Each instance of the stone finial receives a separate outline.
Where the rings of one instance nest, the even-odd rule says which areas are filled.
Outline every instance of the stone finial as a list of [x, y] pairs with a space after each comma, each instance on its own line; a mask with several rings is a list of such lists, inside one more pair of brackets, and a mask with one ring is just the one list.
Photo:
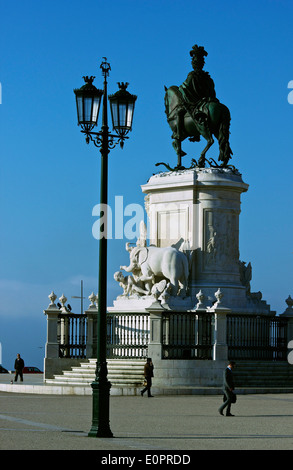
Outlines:
[[287, 299], [286, 298], [286, 302], [288, 306], [288, 308], [293, 310], [292, 308], [293, 306], [293, 300], [290, 295], [289, 295]]
[[96, 300], [96, 295], [92, 292], [90, 296], [87, 298], [89, 299], [91, 303], [89, 307], [90, 308], [96, 308], [95, 302]]
[[65, 302], [66, 304], [67, 299], [64, 295], [63, 293], [62, 295], [59, 299], [60, 303], [61, 301], [62, 307], [65, 307]]
[[54, 292], [53, 290], [50, 295], [47, 297], [49, 298], [51, 302], [49, 306], [50, 307], [56, 307], [55, 302], [55, 301], [57, 298], [57, 297]]
[[284, 311], [282, 315], [286, 316], [287, 315], [292, 316], [293, 314], [293, 300], [290, 295], [289, 295], [287, 299], [285, 301], [287, 305], [287, 307], [285, 311]]
[[204, 309], [205, 307], [205, 296], [202, 292], [201, 289], [196, 295], [196, 297], [198, 301], [197, 305], [196, 306], [197, 311], [199, 309]]
[[223, 306], [222, 300], [224, 296], [224, 295], [220, 288], [215, 292], [214, 297], [215, 295], [216, 300], [210, 308], [208, 305], [207, 310], [209, 312], [223, 313], [227, 314], [231, 312], [231, 309], [228, 307], [224, 305]]
[[214, 293], [216, 294], [214, 294], [216, 298], [217, 302], [216, 301], [215, 307], [218, 307], [221, 303], [222, 299], [224, 295], [221, 291], [220, 288]]
[[61, 307], [60, 311], [63, 313], [68, 313], [68, 310], [65, 304], [67, 302], [67, 298], [63, 293], [62, 295], [59, 299], [59, 300], [61, 303]]

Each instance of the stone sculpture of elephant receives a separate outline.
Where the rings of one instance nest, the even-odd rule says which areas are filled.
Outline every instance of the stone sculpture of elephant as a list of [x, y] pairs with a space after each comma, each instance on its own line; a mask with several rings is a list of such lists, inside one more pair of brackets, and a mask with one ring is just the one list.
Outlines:
[[133, 272], [133, 274], [139, 277], [139, 280], [144, 282], [147, 290], [150, 292], [153, 284], [165, 278], [165, 279], [169, 280], [170, 294], [174, 296], [178, 294], [180, 288], [180, 295], [185, 295], [187, 290], [189, 271], [187, 256], [182, 252], [172, 247], [167, 247], [163, 248], [154, 246], [138, 246], [129, 250], [130, 254], [130, 262], [129, 266], [121, 266], [121, 268], [127, 272]]

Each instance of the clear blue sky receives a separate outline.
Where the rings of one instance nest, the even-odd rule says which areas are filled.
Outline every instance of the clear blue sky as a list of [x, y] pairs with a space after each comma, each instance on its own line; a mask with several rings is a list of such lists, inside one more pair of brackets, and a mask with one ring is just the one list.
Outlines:
[[[49, 303], [48, 296], [53, 289], [59, 298], [64, 292], [74, 311], [80, 311], [79, 301], [70, 298], [80, 293], [80, 280], [83, 279], [85, 296], [97, 291], [98, 257], [98, 242], [92, 237], [92, 208], [99, 202], [100, 154], [94, 146], [87, 146], [77, 126], [73, 89], [82, 86], [82, 75], [96, 75], [96, 86], [103, 87], [99, 66], [104, 55], [110, 61], [112, 69], [109, 79], [109, 94], [117, 91], [117, 81], [129, 81], [129, 91], [138, 95], [132, 134], [122, 150], [118, 147], [111, 152], [109, 163], [109, 202], [113, 205], [115, 195], [123, 196], [125, 205], [132, 203], [144, 204], [144, 198], [140, 187], [158, 169], [154, 163], [163, 161], [176, 164], [176, 156], [171, 144], [171, 134], [164, 112], [164, 86], [180, 85], [191, 69], [189, 51], [194, 44], [203, 45], [208, 52], [205, 68], [214, 80], [218, 97], [231, 111], [231, 145], [234, 155], [232, 162], [239, 169], [250, 188], [242, 197], [242, 212], [240, 218], [240, 260], [253, 263], [252, 291], [262, 291], [263, 297], [278, 314], [286, 309], [285, 299], [293, 292], [292, 273], [293, 251], [292, 241], [293, 225], [292, 208], [293, 106], [288, 103], [288, 82], [293, 79], [292, 30], [293, 2], [283, 0], [213, 1], [183, 0], [108, 0], [76, 0], [24, 1], [16, 0], [12, 2], [1, 2], [1, 29], [0, 80], [2, 87], [2, 103], [0, 107], [1, 158], [0, 179], [0, 203], [1, 219], [0, 242], [0, 339], [5, 367], [12, 369], [16, 353], [20, 352], [28, 365], [43, 367], [44, 346], [46, 339], [46, 318], [42, 313]], [[124, 240], [111, 240], [109, 244], [109, 306], [120, 291], [113, 278], [113, 272], [128, 261]], [[193, 156], [197, 158], [205, 142], [184, 145], [186, 167]], [[216, 143], [207, 156], [216, 157], [218, 150]]]

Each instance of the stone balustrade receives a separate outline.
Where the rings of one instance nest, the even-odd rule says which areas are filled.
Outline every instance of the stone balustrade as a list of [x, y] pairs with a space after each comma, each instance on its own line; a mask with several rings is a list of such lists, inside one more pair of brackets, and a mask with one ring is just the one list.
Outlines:
[[[288, 341], [293, 340], [293, 309], [289, 298], [287, 310], [279, 317], [272, 317], [234, 314], [232, 310], [226, 307], [222, 291], [218, 289], [214, 295], [214, 302], [209, 301], [200, 290], [196, 296], [197, 302], [194, 309], [183, 312], [170, 311], [161, 302], [154, 298], [153, 303], [142, 312], [109, 312], [107, 316], [107, 341], [109, 358], [120, 357], [125, 359], [152, 357], [156, 363], [170, 359], [185, 360], [210, 360], [222, 363], [228, 360], [237, 351], [244, 357], [257, 349], [262, 350], [262, 360], [266, 347], [267, 358], [284, 360]], [[49, 296], [50, 303], [44, 313], [47, 317], [47, 336], [45, 362], [45, 377], [49, 378], [67, 368], [80, 363], [82, 359], [96, 358], [97, 332], [97, 318], [98, 312], [97, 297], [93, 292], [89, 297], [90, 304], [84, 314], [74, 314], [66, 304], [67, 298], [63, 293], [56, 305], [57, 297], [53, 291]], [[243, 341], [238, 340], [242, 337]]]

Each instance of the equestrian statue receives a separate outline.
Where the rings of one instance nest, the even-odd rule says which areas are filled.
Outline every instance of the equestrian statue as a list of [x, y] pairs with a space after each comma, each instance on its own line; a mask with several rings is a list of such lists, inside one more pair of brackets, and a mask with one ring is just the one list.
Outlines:
[[[190, 53], [192, 60], [193, 71], [189, 73], [186, 79], [181, 86], [171, 86], [168, 90], [165, 86], [165, 111], [167, 116], [167, 120], [173, 132], [172, 136], [173, 142], [173, 146], [177, 154], [177, 166], [173, 169], [163, 162], [156, 165], [164, 164], [168, 169], [175, 170], [184, 169], [181, 162], [182, 158], [186, 153], [182, 151], [181, 144], [187, 137], [192, 142], [199, 142], [201, 136], [205, 138], [208, 143], [201, 153], [199, 160], [192, 159], [192, 168], [197, 166], [204, 169], [206, 161], [212, 166], [221, 167], [233, 167], [227, 164], [231, 158], [232, 152], [229, 142], [230, 128], [230, 122], [231, 118], [229, 109], [216, 98], [216, 95], [214, 83], [208, 72], [204, 71], [205, 57], [208, 55], [203, 46], [194, 45]], [[213, 136], [218, 140], [219, 148], [219, 165], [212, 159], [206, 160], [206, 154], [209, 148], [213, 145], [214, 141]]]

